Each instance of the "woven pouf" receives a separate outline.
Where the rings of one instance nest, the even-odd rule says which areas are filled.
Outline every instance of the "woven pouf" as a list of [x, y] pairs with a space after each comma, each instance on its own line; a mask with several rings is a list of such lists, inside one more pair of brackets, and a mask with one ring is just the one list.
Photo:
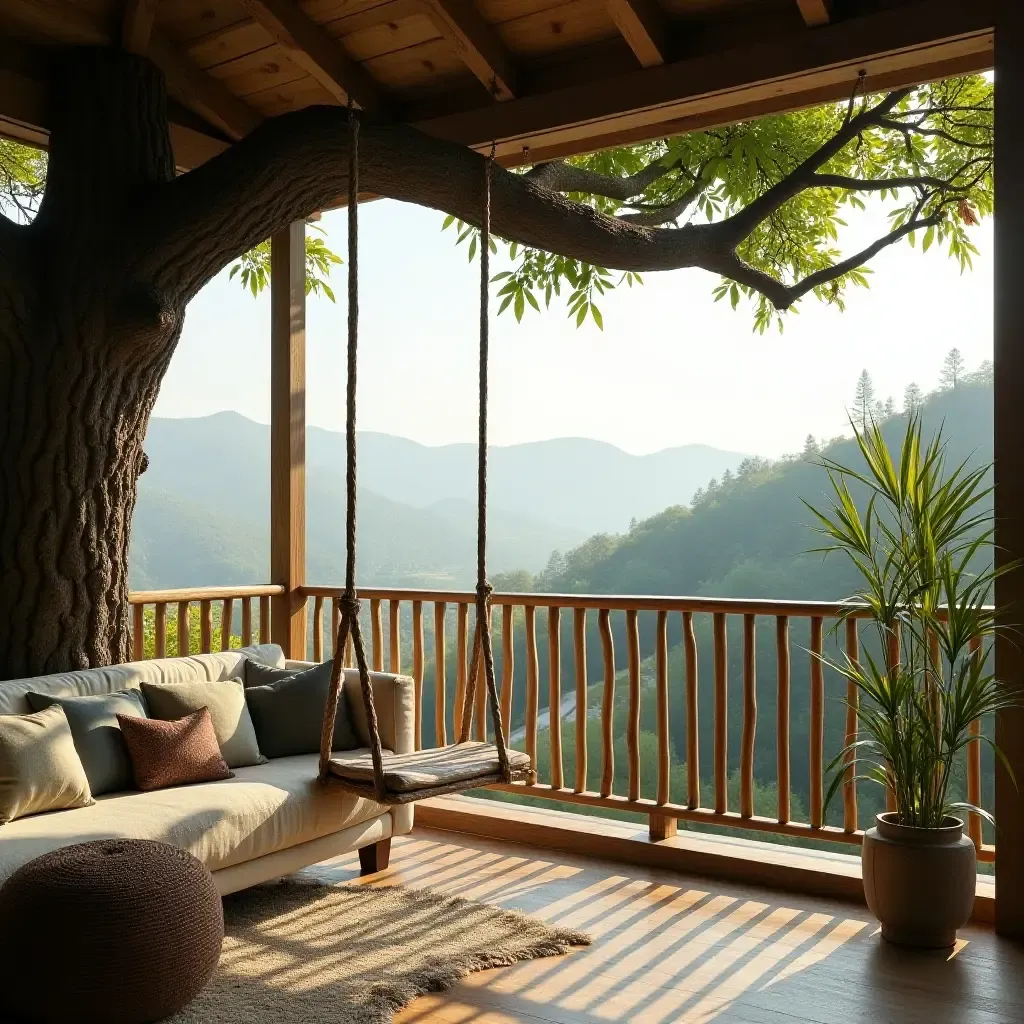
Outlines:
[[0, 972], [6, 980], [3, 989], [4, 1013], [23, 1021], [68, 1024], [145, 1024], [168, 1017], [189, 1002], [206, 983], [217, 963], [223, 938], [222, 903], [211, 874], [198, 860], [177, 848], [153, 841], [102, 840], [66, 847], [40, 857], [18, 870], [0, 889]]

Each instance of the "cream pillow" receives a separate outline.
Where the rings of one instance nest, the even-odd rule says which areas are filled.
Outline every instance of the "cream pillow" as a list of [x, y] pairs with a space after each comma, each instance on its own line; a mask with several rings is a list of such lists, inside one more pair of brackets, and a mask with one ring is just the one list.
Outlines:
[[222, 681], [195, 681], [167, 684], [142, 682], [141, 687], [151, 718], [166, 720], [177, 720], [193, 713], [204, 707], [208, 708], [221, 753], [229, 768], [236, 768], [266, 763], [267, 759], [261, 755], [251, 717], [246, 703], [242, 681], [237, 679]]
[[94, 803], [83, 764], [77, 752], [65, 712], [58, 704], [31, 715], [0, 715], [0, 826], [18, 818], [43, 812], [87, 806]]

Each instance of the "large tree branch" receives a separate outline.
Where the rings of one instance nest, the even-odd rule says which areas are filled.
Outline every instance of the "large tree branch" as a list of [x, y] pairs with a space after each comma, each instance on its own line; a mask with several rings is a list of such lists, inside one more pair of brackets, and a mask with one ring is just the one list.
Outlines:
[[[271, 119], [212, 161], [156, 190], [142, 217], [141, 271], [159, 293], [186, 300], [227, 263], [288, 224], [336, 202], [347, 188], [348, 130], [346, 112], [336, 107], [314, 107]], [[492, 227], [495, 234], [516, 242], [608, 268], [641, 272], [699, 266], [714, 270], [725, 253], [718, 224], [649, 230], [619, 221], [537, 185], [526, 177], [495, 168], [493, 176]], [[406, 125], [365, 123], [360, 138], [360, 184], [366, 192], [443, 211], [472, 224], [479, 224], [483, 202], [484, 158], [464, 147], [428, 136]]]
[[[815, 174], [810, 181], [812, 187], [834, 187], [850, 191], [883, 191], [893, 189], [922, 187], [944, 192], [967, 192], [977, 184], [975, 180], [959, 186], [950, 180], [928, 175], [916, 176], [898, 176], [880, 179], [861, 179], [856, 177], [834, 174]], [[962, 173], [981, 159], [965, 164], [958, 173]]]
[[554, 161], [536, 165], [525, 176], [527, 180], [553, 191], [567, 193], [584, 193], [624, 202], [643, 193], [647, 187], [666, 175], [672, 168], [672, 164], [655, 161], [633, 175], [622, 177], [615, 177], [572, 165], [562, 161]]
[[845, 146], [858, 137], [865, 129], [874, 125], [914, 90], [904, 89], [889, 93], [873, 106], [846, 120], [833, 136], [824, 143], [784, 178], [733, 216], [720, 224], [728, 226], [732, 243], [735, 246], [754, 231], [756, 227], [784, 204], [805, 190], [818, 169], [842, 151]]

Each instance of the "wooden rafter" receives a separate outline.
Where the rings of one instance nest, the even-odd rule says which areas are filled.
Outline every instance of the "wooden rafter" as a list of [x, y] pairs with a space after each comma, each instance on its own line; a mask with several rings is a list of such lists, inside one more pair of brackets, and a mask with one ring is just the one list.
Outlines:
[[670, 61], [670, 35], [664, 15], [654, 0], [606, 0], [606, 7], [620, 32], [643, 67], [654, 67]]
[[362, 109], [379, 112], [388, 107], [385, 94], [373, 77], [343, 51], [339, 43], [298, 7], [294, 0], [244, 0], [254, 18], [281, 44], [288, 49], [290, 59], [304, 69], [341, 102], [347, 102], [349, 95]]
[[833, 16], [833, 0], [797, 0], [798, 6], [806, 24], [810, 27], [815, 27], [831, 23]]
[[122, 45], [128, 52], [142, 55], [147, 53], [152, 33], [158, 0], [127, 0], [122, 21]]
[[244, 137], [260, 123], [262, 116], [245, 102], [237, 97], [216, 79], [202, 71], [163, 37], [153, 34], [146, 54], [165, 73], [169, 93], [190, 109], [234, 140]]
[[496, 30], [479, 13], [471, 0], [426, 0], [427, 9], [444, 35], [452, 42], [466, 65], [497, 99], [508, 100], [519, 94], [518, 73], [513, 62]]
[[496, 137], [498, 155], [508, 163], [520, 162], [525, 145], [531, 160], [550, 159], [756, 117], [846, 98], [861, 69], [866, 72], [866, 90], [895, 88], [992, 67], [994, 8], [993, 0], [976, 0], [968, 6], [957, 0], [930, 0], [824, 26], [812, 33], [801, 28], [790, 37], [761, 41], [727, 51], [709, 50], [660, 67], [630, 72], [519, 99], [500, 106], [420, 119], [416, 123], [429, 133], [481, 149]]

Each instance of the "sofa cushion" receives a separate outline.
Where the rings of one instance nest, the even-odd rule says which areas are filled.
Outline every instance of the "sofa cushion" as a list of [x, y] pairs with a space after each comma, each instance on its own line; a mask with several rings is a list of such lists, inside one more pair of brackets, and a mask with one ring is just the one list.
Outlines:
[[273, 643], [230, 651], [176, 658], [155, 659], [100, 668], [81, 670], [0, 682], [0, 715], [32, 713], [32, 709], [25, 695], [29, 691], [65, 696], [82, 696], [120, 691], [129, 688], [139, 688], [141, 681], [172, 683], [200, 680], [227, 680], [240, 677], [245, 659], [254, 659], [269, 665], [284, 667], [285, 661], [281, 648]]
[[137, 788], [144, 791], [225, 779], [234, 777], [222, 756], [208, 708], [204, 707], [195, 712], [172, 722], [118, 715], [118, 719], [130, 757]]
[[[329, 694], [332, 665], [330, 661], [301, 671], [271, 668], [247, 661], [245, 668], [245, 695], [261, 752], [271, 758], [319, 752], [324, 708]], [[343, 687], [339, 693], [338, 707], [333, 735], [332, 750], [351, 750], [360, 745], [351, 720], [346, 692]]]
[[238, 769], [233, 779], [148, 792], [128, 792], [100, 797], [92, 806], [22, 819], [0, 827], [0, 884], [20, 866], [48, 851], [92, 839], [124, 837], [160, 840], [190, 852], [213, 871], [238, 864], [330, 834], [371, 819], [387, 811], [381, 804], [317, 782], [318, 760], [314, 754], [275, 760], [263, 765]]
[[118, 722], [118, 715], [146, 718], [146, 709], [139, 690], [131, 689], [113, 693], [82, 697], [66, 697], [29, 691], [26, 696], [34, 712], [56, 704], [64, 710], [76, 748], [81, 759], [93, 796], [134, 788], [132, 764]]
[[43, 812], [82, 807], [93, 803], [87, 777], [74, 743], [68, 721], [62, 708], [53, 706], [36, 713], [22, 716], [0, 716], [0, 825]]
[[240, 679], [216, 682], [198, 681], [171, 684], [142, 682], [142, 691], [152, 718], [164, 720], [175, 720], [207, 707], [222, 754], [230, 769], [263, 763], [266, 759], [261, 754], [251, 718], [245, 699], [243, 685]]

